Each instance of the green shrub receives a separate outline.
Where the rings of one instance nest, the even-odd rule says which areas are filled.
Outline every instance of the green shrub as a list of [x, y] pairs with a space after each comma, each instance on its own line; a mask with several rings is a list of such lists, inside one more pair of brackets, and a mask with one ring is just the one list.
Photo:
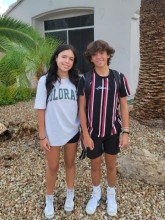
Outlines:
[[0, 88], [0, 105], [4, 105], [8, 104], [9, 100], [8, 102], [8, 97], [7, 88], [2, 86]]
[[36, 90], [34, 89], [29, 88], [19, 87], [15, 90], [11, 92], [11, 89], [8, 88], [3, 86], [0, 86], [0, 106], [5, 105], [13, 104], [18, 102], [21, 101], [27, 101], [31, 99], [35, 96], [36, 92]]
[[34, 97], [34, 93], [35, 93], [33, 89], [28, 88], [18, 87], [13, 97], [16, 102], [20, 101], [24, 101], [32, 99]]

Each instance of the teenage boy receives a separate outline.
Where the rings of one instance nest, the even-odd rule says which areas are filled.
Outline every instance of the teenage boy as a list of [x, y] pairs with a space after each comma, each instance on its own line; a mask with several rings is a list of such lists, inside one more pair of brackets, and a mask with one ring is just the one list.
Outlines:
[[126, 78], [123, 74], [109, 68], [110, 59], [111, 59], [115, 51], [108, 43], [102, 40], [97, 40], [89, 44], [85, 53], [85, 56], [89, 62], [93, 65], [93, 69], [89, 72], [83, 75], [80, 80], [78, 88], [79, 100], [79, 114], [83, 137], [83, 143], [87, 150], [87, 156], [91, 161], [91, 174], [93, 189], [91, 197], [86, 207], [87, 214], [94, 214], [101, 198], [101, 188], [100, 184], [101, 176], [101, 166], [102, 154], [104, 154], [107, 172], [107, 213], [111, 216], [115, 216], [117, 213], [117, 205], [115, 195], [116, 165], [117, 154], [120, 152], [120, 148], [127, 147], [128, 143], [129, 127], [129, 117], [127, 101], [127, 96], [130, 94]]

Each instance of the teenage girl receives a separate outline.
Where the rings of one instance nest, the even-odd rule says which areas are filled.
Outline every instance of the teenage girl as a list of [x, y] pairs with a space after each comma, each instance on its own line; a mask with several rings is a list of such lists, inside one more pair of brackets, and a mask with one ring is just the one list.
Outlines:
[[37, 109], [38, 114], [39, 136], [40, 147], [44, 150], [47, 160], [46, 183], [46, 205], [44, 211], [45, 217], [49, 219], [54, 217], [54, 200], [53, 193], [56, 183], [57, 174], [59, 167], [59, 163], [61, 146], [64, 146], [64, 158], [66, 174], [66, 179], [67, 187], [66, 198], [64, 206], [64, 211], [72, 211], [74, 207], [74, 189], [75, 167], [75, 159], [79, 137], [79, 123], [78, 116], [77, 93], [77, 88], [79, 77], [78, 70], [76, 66], [77, 62], [77, 57], [73, 46], [69, 45], [61, 45], [56, 49], [51, 58], [50, 62], [50, 66], [46, 75], [43, 76], [39, 79], [35, 103], [35, 109]]

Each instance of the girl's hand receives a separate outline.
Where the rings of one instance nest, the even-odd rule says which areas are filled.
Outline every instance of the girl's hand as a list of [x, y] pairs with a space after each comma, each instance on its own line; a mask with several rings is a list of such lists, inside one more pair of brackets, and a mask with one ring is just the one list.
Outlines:
[[41, 149], [45, 151], [50, 151], [50, 145], [47, 138], [46, 138], [42, 140], [39, 140], [40, 146]]
[[127, 133], [123, 133], [122, 135], [121, 133], [119, 146], [121, 148], [126, 148], [128, 145], [128, 134]]
[[83, 134], [83, 143], [86, 149], [87, 147], [90, 148], [90, 150], [93, 150], [94, 148], [94, 143], [90, 136], [88, 135], [90, 134], [84, 136]]

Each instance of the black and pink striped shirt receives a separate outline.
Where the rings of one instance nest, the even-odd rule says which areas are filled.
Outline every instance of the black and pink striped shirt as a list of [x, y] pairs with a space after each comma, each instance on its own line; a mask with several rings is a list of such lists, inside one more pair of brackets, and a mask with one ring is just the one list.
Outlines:
[[[100, 76], [94, 71], [92, 72], [92, 76], [90, 86], [90, 90], [89, 97], [87, 101], [87, 116], [88, 130], [91, 136], [98, 137], [108, 137], [115, 134], [119, 133], [121, 130], [121, 120], [119, 114], [119, 97], [125, 97], [129, 95], [130, 95], [130, 93], [126, 77], [125, 78], [124, 74], [120, 73], [121, 80], [120, 91], [118, 91], [118, 87], [112, 72], [110, 69], [110, 73], [109, 76], [104, 77]], [[84, 74], [81, 78], [79, 83], [78, 90], [78, 95], [85, 95], [85, 78], [86, 74]]]

